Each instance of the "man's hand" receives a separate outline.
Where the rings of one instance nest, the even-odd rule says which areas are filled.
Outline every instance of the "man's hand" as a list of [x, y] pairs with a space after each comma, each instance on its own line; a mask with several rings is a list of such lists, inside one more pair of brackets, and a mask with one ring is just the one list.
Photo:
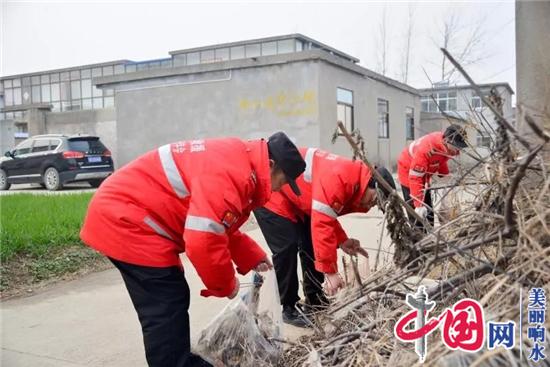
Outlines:
[[335, 294], [336, 294], [339, 289], [344, 287], [344, 283], [339, 273], [335, 273], [331, 274], [325, 273], [325, 281], [323, 287], [327, 295], [331, 296]]
[[415, 213], [418, 214], [421, 218], [425, 219], [427, 216], [427, 208], [425, 206], [421, 206], [416, 208], [415, 209]]
[[273, 269], [273, 265], [269, 259], [270, 258], [266, 257], [255, 267], [255, 271], [260, 272], [265, 272], [269, 270]]
[[236, 297], [239, 291], [240, 287], [240, 283], [238, 279], [238, 278], [235, 277], [235, 287], [233, 291], [227, 298], [232, 299]]
[[359, 240], [350, 238], [350, 239], [345, 240], [339, 247], [347, 254], [352, 255], [357, 255], [362, 249]]

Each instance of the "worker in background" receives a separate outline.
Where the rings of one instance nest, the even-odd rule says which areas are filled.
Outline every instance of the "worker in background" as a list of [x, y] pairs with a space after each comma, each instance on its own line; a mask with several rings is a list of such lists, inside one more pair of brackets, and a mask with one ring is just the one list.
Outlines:
[[[314, 148], [304, 148], [299, 150], [305, 158], [306, 166], [304, 174], [298, 178], [297, 183], [302, 194], [298, 196], [290, 190], [285, 189], [273, 194], [269, 202], [262, 208], [256, 209], [254, 213], [264, 236], [273, 254], [273, 261], [278, 282], [281, 303], [283, 307], [283, 321], [299, 327], [307, 327], [308, 323], [295, 307], [300, 299], [298, 295], [299, 286], [297, 271], [297, 258], [299, 254], [303, 275], [303, 288], [307, 306], [315, 308], [327, 303], [323, 290], [323, 281], [328, 294], [332, 295], [345, 284], [338, 273], [337, 252], [338, 247], [348, 254], [355, 255], [360, 252], [368, 256], [357, 239], [349, 238], [338, 221], [339, 216], [355, 212], [367, 212], [377, 201], [376, 181], [372, 178], [370, 170], [364, 163], [348, 159]], [[384, 167], [378, 170], [394, 188], [396, 186], [391, 175]]]
[[190, 295], [179, 254], [185, 252], [205, 285], [200, 295], [234, 298], [239, 290], [239, 282], [235, 275], [234, 264], [241, 275], [253, 270], [265, 271], [273, 267], [265, 252], [249, 237], [239, 231], [239, 227], [246, 221], [252, 209], [265, 205], [273, 191], [279, 191], [287, 182], [296, 195], [300, 193], [294, 180], [304, 171], [305, 163], [298, 150], [284, 133], [276, 133], [267, 140], [243, 141], [235, 138], [185, 141], [165, 145], [140, 157], [117, 171], [103, 183], [91, 200], [81, 233], [81, 238], [85, 243], [107, 256], [121, 273], [142, 327], [147, 363], [154, 367], [209, 366], [211, 365], [190, 351], [190, 332], [188, 311]]
[[[466, 141], [467, 134], [462, 126], [456, 125], [451, 125], [443, 132], [436, 132], [428, 134], [410, 143], [410, 145], [403, 150], [398, 160], [398, 178], [402, 188], [404, 200], [414, 207], [415, 212], [422, 218], [426, 218], [433, 227], [434, 221], [434, 216], [432, 198], [429, 188], [432, 175], [437, 174], [442, 176], [449, 174], [448, 160], [460, 153], [460, 150], [467, 146]], [[412, 223], [416, 222], [411, 218]]]

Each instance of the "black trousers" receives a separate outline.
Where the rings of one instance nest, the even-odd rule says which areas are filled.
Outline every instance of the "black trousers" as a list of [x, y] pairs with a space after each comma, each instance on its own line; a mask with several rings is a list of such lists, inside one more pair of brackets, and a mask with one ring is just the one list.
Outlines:
[[190, 351], [190, 331], [188, 311], [190, 300], [190, 292], [182, 269], [176, 266], [160, 268], [140, 266], [126, 263], [110, 259], [121, 274], [141, 324], [147, 362], [150, 367], [181, 367], [210, 366], [212, 365]]
[[314, 268], [314, 256], [312, 243], [310, 218], [306, 217], [304, 221], [296, 223], [265, 208], [260, 208], [253, 211], [268, 245], [273, 254], [273, 263], [277, 278], [281, 302], [282, 306], [293, 307], [299, 299], [298, 293], [299, 285], [297, 270], [297, 258], [300, 258], [303, 276], [303, 288], [307, 303], [314, 306], [327, 303], [322, 288], [322, 284], [325, 276]]
[[[433, 210], [433, 206], [431, 194], [431, 190], [426, 190], [424, 196], [424, 203], [427, 207], [427, 220], [433, 227], [435, 219]], [[402, 189], [404, 200], [414, 208], [413, 200], [410, 194], [410, 188], [402, 185]], [[412, 224], [418, 227], [423, 227], [422, 223], [418, 223], [413, 217], [409, 215], [409, 219]]]

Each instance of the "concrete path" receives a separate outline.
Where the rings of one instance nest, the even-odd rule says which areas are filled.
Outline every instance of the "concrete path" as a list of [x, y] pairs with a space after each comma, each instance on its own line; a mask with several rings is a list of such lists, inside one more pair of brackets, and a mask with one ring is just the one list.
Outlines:
[[21, 193], [30, 193], [38, 195], [53, 195], [72, 194], [86, 192], [94, 192], [97, 190], [95, 188], [91, 188], [90, 185], [84, 182], [80, 182], [78, 183], [70, 183], [64, 186], [63, 190], [55, 191], [50, 191], [42, 187], [38, 184], [13, 184], [9, 190], [0, 191], [0, 195], [11, 195]]
[[[1, 304], [2, 355], [0, 365], [8, 367], [47, 367], [96, 366], [131, 367], [146, 366], [139, 324], [134, 310], [119, 274], [115, 269], [89, 275], [77, 280], [56, 285], [41, 293], [28, 297], [6, 301]], [[215, 298], [203, 298], [198, 295], [202, 285], [189, 261], [184, 257], [184, 266], [192, 294], [190, 312], [192, 337], [196, 338], [201, 329], [224, 307], [228, 300]], [[360, 239], [364, 247], [377, 249], [381, 227], [381, 217], [378, 212], [367, 215], [351, 215], [340, 219], [349, 236]], [[389, 240], [386, 235], [383, 239], [381, 261], [392, 261], [389, 251]], [[285, 336], [296, 339], [304, 330], [285, 325]], [[267, 249], [260, 231], [256, 229], [248, 233]], [[375, 250], [369, 250], [372, 264], [375, 257]], [[249, 276], [241, 280], [249, 283]]]

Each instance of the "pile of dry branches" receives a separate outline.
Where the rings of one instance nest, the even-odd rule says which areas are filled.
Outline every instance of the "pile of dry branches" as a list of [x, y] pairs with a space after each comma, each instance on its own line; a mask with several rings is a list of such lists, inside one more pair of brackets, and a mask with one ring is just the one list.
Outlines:
[[[434, 314], [466, 297], [479, 300], [484, 310], [486, 320], [499, 322], [516, 321], [519, 329], [520, 303], [526, 311], [529, 289], [542, 286], [550, 296], [550, 158], [548, 154], [550, 143], [550, 116], [538, 127], [528, 115], [522, 117], [537, 137], [528, 141], [519, 134], [511, 123], [503, 118], [496, 95], [491, 101], [485, 97], [460, 66], [456, 65], [487, 105], [493, 110], [498, 127], [489, 155], [477, 154], [474, 148], [467, 150], [476, 163], [467, 167], [458, 164], [452, 182], [439, 191], [440, 200], [454, 196], [456, 203], [439, 216], [439, 224], [424, 234], [409, 224], [404, 211], [410, 211], [395, 191], [385, 203], [386, 226], [394, 247], [394, 263], [374, 272], [356, 288], [346, 290], [346, 295], [334, 301], [325, 312], [312, 316], [317, 326], [314, 333], [290, 344], [280, 365], [289, 366], [399, 366], [420, 364], [413, 345], [399, 342], [394, 335], [395, 321], [411, 309], [404, 301], [407, 293], [415, 292], [420, 284], [425, 284], [430, 299], [438, 302]], [[524, 323], [520, 345], [517, 335], [514, 350], [499, 348], [488, 350], [486, 346], [476, 353], [467, 353], [451, 350], [444, 345], [438, 331], [428, 337], [429, 350], [425, 365], [454, 366], [480, 365], [485, 366], [503, 366], [526, 365], [528, 361], [528, 351], [532, 346]], [[350, 136], [352, 146], [359, 157], [366, 161], [365, 157]], [[546, 317], [546, 330], [550, 329], [550, 318]], [[550, 356], [540, 365], [549, 365]]]

